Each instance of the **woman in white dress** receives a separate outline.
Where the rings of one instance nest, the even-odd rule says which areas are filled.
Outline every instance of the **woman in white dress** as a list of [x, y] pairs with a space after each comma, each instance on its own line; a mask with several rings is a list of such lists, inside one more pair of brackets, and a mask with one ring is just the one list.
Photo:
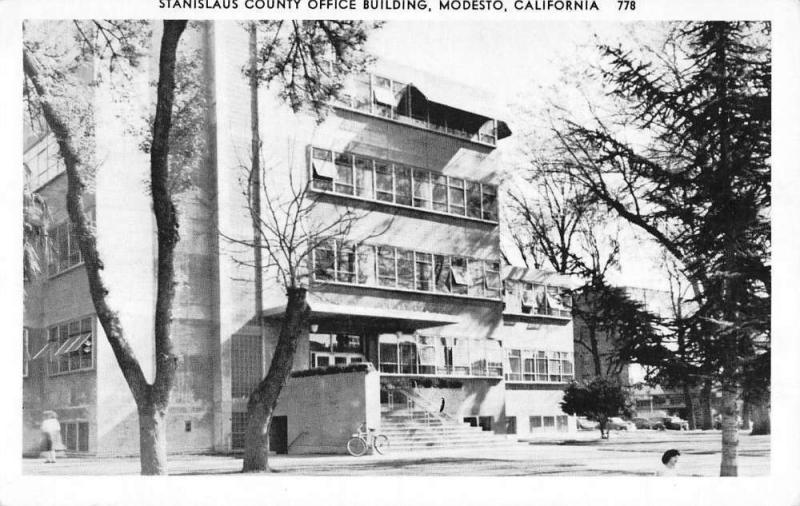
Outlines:
[[45, 411], [43, 414], [43, 420], [41, 426], [44, 442], [44, 449], [46, 453], [46, 458], [45, 463], [55, 463], [55, 453], [57, 441], [59, 440], [60, 430], [60, 425], [57, 419], [56, 413], [52, 411]]

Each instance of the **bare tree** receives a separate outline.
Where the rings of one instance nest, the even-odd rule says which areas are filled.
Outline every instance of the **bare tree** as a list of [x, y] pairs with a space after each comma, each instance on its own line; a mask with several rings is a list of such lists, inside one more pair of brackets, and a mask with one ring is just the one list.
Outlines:
[[[250, 244], [254, 251], [257, 315], [261, 312], [260, 301], [263, 290], [263, 269], [276, 268], [287, 293], [287, 309], [274, 355], [266, 376], [250, 396], [248, 403], [248, 426], [246, 434], [243, 472], [268, 471], [268, 434], [272, 411], [290, 371], [297, 342], [307, 320], [306, 288], [301, 285], [301, 269], [315, 238], [323, 238], [337, 228], [350, 222], [352, 217], [346, 216], [330, 229], [314, 230], [305, 228], [310, 211], [307, 185], [301, 188], [290, 181], [290, 198], [282, 200], [264, 184], [266, 178], [260, 162], [263, 148], [259, 128], [258, 90], [261, 85], [276, 85], [279, 98], [288, 103], [294, 112], [308, 111], [320, 122], [325, 119], [333, 101], [343, 89], [345, 77], [351, 73], [364, 71], [369, 59], [363, 49], [370, 29], [378, 28], [380, 23], [369, 24], [360, 21], [316, 20], [264, 20], [244, 25], [249, 36], [249, 62], [244, 72], [249, 81], [251, 101], [251, 161], [248, 169], [247, 200], [253, 225], [253, 239]], [[260, 334], [264, 338], [263, 322], [259, 322]], [[266, 197], [267, 210], [261, 203], [262, 196]], [[269, 259], [263, 262], [264, 253]]]
[[[52, 60], [39, 52], [41, 45], [27, 37], [23, 44], [23, 63], [28, 103], [36, 107], [58, 142], [59, 151], [65, 165], [68, 184], [66, 202], [70, 220], [75, 228], [89, 283], [90, 293], [96, 314], [136, 403], [139, 417], [141, 474], [166, 474], [166, 417], [176, 366], [170, 334], [174, 293], [174, 248], [179, 239], [177, 214], [169, 184], [169, 154], [175, 84], [176, 50], [188, 22], [168, 19], [163, 25], [158, 62], [159, 74], [155, 115], [152, 125], [152, 147], [150, 153], [150, 170], [152, 202], [158, 230], [158, 270], [154, 336], [156, 360], [155, 379], [149, 383], [124, 333], [118, 314], [108, 303], [109, 290], [103, 280], [103, 263], [98, 252], [95, 231], [84, 208], [83, 200], [92, 167], [91, 152], [84, 147], [87, 142], [91, 145], [93, 130], [77, 128], [69, 98], [89, 90], [88, 85], [69, 80], [75, 68], [42, 67], [38, 59]], [[145, 49], [144, 42], [149, 35], [149, 28], [143, 22], [103, 21], [74, 21], [72, 34], [79, 43], [78, 61], [86, 62], [95, 57], [106, 58], [112, 71], [115, 65], [126, 64], [134, 68]], [[91, 122], [92, 110], [88, 109], [84, 111]]]

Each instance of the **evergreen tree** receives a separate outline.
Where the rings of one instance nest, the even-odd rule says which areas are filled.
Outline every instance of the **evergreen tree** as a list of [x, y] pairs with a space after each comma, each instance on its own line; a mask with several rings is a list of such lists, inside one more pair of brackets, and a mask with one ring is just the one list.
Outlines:
[[620, 112], [610, 120], [598, 117], [588, 126], [567, 120], [556, 132], [570, 161], [569, 174], [611, 210], [649, 234], [682, 265], [681, 272], [691, 282], [696, 310], [686, 317], [686, 339], [696, 347], [698, 360], [722, 387], [723, 451], [721, 470], [723, 476], [736, 475], [737, 401], [742, 387], [765, 392], [770, 384], [762, 366], [770, 345], [770, 134], [771, 66], [768, 23], [742, 22], [693, 22], [680, 25], [671, 32], [662, 52], [648, 59], [621, 48], [603, 47], [602, 76]]

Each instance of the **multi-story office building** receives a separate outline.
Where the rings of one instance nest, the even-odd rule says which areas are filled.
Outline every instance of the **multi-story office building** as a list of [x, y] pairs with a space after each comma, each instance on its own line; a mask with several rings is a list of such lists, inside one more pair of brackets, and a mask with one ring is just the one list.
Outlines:
[[[562, 389], [573, 377], [572, 324], [565, 280], [555, 275], [501, 265], [498, 188], [505, 169], [499, 147], [512, 132], [484, 95], [447, 80], [379, 61], [371, 73], [354, 78], [325, 121], [290, 112], [262, 90], [261, 131], [270, 189], [306, 181], [314, 206], [308, 219], [324, 224], [349, 212], [358, 216], [341, 236], [316, 245], [306, 262], [311, 334], [299, 343], [293, 369], [299, 371], [370, 362], [375, 370], [327, 375], [304, 374], [289, 380], [274, 419], [275, 449], [292, 452], [341, 451], [360, 419], [376, 426], [400, 406], [484, 428], [487, 432], [523, 435], [574, 429], [574, 422], [559, 409]], [[250, 147], [249, 89], [241, 71], [247, 56], [247, 34], [235, 23], [213, 22], [183, 42], [199, 48], [207, 81], [208, 120], [201, 126], [208, 152], [192, 177], [192, 188], [180, 196], [181, 241], [176, 252], [177, 286], [172, 337], [181, 359], [168, 418], [169, 451], [231, 451], [243, 446], [247, 396], [269, 366], [285, 304], [283, 288], [271, 270], [265, 275], [264, 307], [256, 312], [251, 252], [225, 238], [251, 236], [251, 218], [244, 202], [241, 167]], [[93, 311], [81, 259], [62, 204], [66, 182], [49, 137], [29, 140], [24, 159], [37, 179], [33, 186], [51, 203], [53, 218], [47, 276], [28, 287], [25, 303], [25, 448], [32, 452], [38, 442], [36, 428], [42, 409], [57, 411], [69, 450], [106, 455], [134, 453], [138, 448], [136, 408]], [[155, 231], [145, 187], [147, 160], [115, 121], [115, 104], [101, 89], [96, 92], [97, 144], [102, 159], [90, 205], [113, 304], [147, 374], [152, 374], [152, 311], [155, 295]], [[265, 340], [260, 339], [259, 318], [266, 323]], [[276, 191], [270, 198], [280, 200], [287, 192]]]

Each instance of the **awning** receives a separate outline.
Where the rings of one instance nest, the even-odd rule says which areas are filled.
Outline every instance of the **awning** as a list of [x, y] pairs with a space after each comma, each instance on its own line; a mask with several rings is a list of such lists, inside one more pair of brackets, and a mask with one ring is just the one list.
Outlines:
[[399, 100], [392, 92], [392, 91], [386, 88], [374, 87], [373, 91], [376, 102], [386, 105], [392, 106], [396, 106]]
[[69, 338], [57, 349], [54, 355], [58, 356], [59, 355], [66, 354], [68, 349], [70, 349], [80, 338], [81, 340], [82, 335], [78, 335]]
[[313, 168], [316, 176], [331, 179], [336, 179], [337, 173], [334, 163], [331, 161], [322, 160], [318, 159], [313, 159]]
[[428, 101], [476, 115], [484, 117], [488, 120], [497, 120], [497, 138], [502, 139], [511, 135], [511, 131], [507, 123], [499, 119], [500, 113], [491, 106], [488, 98], [464, 87], [449, 84], [445, 85], [438, 84], [435, 80], [422, 80], [418, 79], [406, 86], [412, 87], [425, 97]]
[[79, 350], [84, 343], [91, 338], [91, 332], [87, 332], [78, 336], [69, 347], [62, 352], [66, 354]]
[[[307, 302], [311, 309], [311, 323], [323, 327], [320, 331], [329, 330], [343, 330], [348, 327], [382, 330], [394, 332], [399, 331], [413, 331], [419, 329], [453, 324], [459, 321], [457, 316], [440, 313], [360, 306], [344, 305], [312, 300]], [[265, 309], [262, 313], [263, 318], [274, 319], [281, 319], [285, 312], [285, 305]]]
[[563, 275], [555, 272], [524, 268], [520, 267], [511, 267], [507, 266], [503, 268], [503, 278], [508, 280], [547, 285], [570, 289], [575, 289], [579, 287], [583, 284], [578, 276]]
[[51, 343], [47, 343], [32, 357], [29, 359], [32, 361], [42, 357], [50, 348], [51, 347]]

